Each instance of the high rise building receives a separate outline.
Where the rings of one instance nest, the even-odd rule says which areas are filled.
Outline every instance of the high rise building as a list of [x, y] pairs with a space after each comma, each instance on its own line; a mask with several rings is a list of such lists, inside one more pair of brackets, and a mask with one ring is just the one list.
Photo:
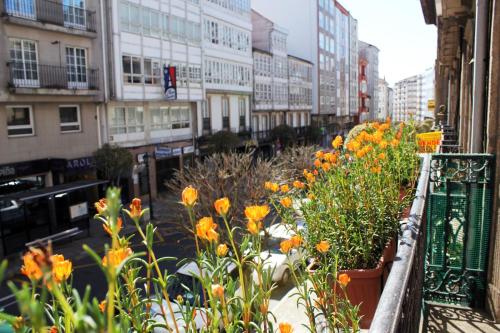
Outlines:
[[359, 121], [362, 122], [368, 120], [373, 120], [377, 118], [378, 104], [378, 87], [379, 73], [378, 69], [379, 63], [378, 57], [379, 53], [379, 49], [373, 45], [359, 40], [359, 53], [360, 75], [360, 90]]
[[419, 107], [417, 111], [417, 119], [422, 120], [430, 118], [434, 118], [434, 110], [435, 88], [435, 71], [434, 67], [430, 67], [423, 72], [419, 77], [420, 81], [419, 92]]
[[312, 118], [313, 122], [325, 128], [330, 135], [348, 128], [353, 124], [351, 115], [357, 112], [357, 107], [354, 111], [350, 107], [356, 107], [357, 91], [357, 84], [352, 84], [353, 76], [357, 81], [357, 23], [343, 6], [339, 2], [332, 0], [316, 0], [312, 1], [294, 0], [253, 0], [252, 7], [257, 11], [288, 31], [288, 52], [313, 64], [312, 76], [313, 88], [313, 105]]

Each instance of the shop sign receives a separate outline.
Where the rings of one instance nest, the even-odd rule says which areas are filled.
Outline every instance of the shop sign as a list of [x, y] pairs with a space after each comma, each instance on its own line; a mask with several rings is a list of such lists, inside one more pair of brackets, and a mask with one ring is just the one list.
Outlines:
[[182, 148], [174, 148], [173, 151], [173, 156], [180, 156], [182, 153]]
[[75, 219], [80, 217], [85, 216], [88, 214], [88, 207], [87, 202], [83, 202], [69, 207], [70, 211], [70, 217], [71, 219]]
[[194, 146], [188, 146], [183, 148], [183, 153], [185, 154], [189, 154], [194, 152]]
[[176, 67], [174, 66], [166, 66], [165, 64], [164, 69], [164, 93], [167, 101], [168, 100], [176, 100], [177, 98], [176, 76]]
[[172, 155], [172, 148], [166, 147], [156, 147], [155, 150], [155, 157], [158, 159], [171, 157]]
[[94, 161], [93, 157], [85, 157], [83, 158], [82, 158], [67, 160], [66, 167], [67, 170], [72, 171], [82, 170], [91, 169], [94, 167]]
[[43, 159], [39, 160], [34, 160], [32, 161], [15, 163], [7, 165], [0, 165], [0, 179], [5, 178], [9, 178], [27, 176], [31, 175], [38, 174], [46, 173], [50, 171], [50, 164], [49, 159]]

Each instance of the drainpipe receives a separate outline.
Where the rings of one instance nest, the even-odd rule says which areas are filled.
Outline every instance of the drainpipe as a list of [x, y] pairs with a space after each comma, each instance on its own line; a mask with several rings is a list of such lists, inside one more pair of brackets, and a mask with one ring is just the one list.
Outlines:
[[488, 0], [476, 0], [474, 48], [473, 89], [472, 125], [471, 127], [472, 132], [469, 150], [472, 153], [479, 153], [483, 152], [484, 120], [485, 92], [485, 74], [487, 45], [488, 11]]

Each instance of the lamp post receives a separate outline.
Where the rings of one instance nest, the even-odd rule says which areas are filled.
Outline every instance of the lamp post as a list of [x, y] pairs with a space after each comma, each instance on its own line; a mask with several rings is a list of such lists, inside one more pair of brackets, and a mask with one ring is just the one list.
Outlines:
[[154, 218], [153, 207], [153, 203], [151, 189], [150, 179], [149, 162], [149, 158], [152, 157], [147, 151], [144, 155], [144, 160], [147, 176], [147, 186], [149, 202], [149, 206], [150, 212], [149, 210], [150, 216], [150, 220], [153, 220]]

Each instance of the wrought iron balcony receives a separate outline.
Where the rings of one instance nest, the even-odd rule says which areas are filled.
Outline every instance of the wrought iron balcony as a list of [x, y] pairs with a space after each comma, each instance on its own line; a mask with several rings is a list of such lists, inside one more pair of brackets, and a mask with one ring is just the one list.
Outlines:
[[49, 23], [69, 28], [74, 29], [92, 32], [96, 32], [96, 27], [95, 12], [90, 11], [83, 8], [67, 5], [65, 1], [59, 2], [48, 0], [3, 0], [4, 3], [2, 16], [6, 16], [20, 18], [45, 23]]
[[99, 80], [98, 70], [86, 68], [67, 66], [41, 65], [36, 63], [18, 62], [12, 62], [8, 64], [10, 75], [8, 85], [12, 88], [34, 88], [57, 89], [82, 90], [99, 90], [98, 84]]

